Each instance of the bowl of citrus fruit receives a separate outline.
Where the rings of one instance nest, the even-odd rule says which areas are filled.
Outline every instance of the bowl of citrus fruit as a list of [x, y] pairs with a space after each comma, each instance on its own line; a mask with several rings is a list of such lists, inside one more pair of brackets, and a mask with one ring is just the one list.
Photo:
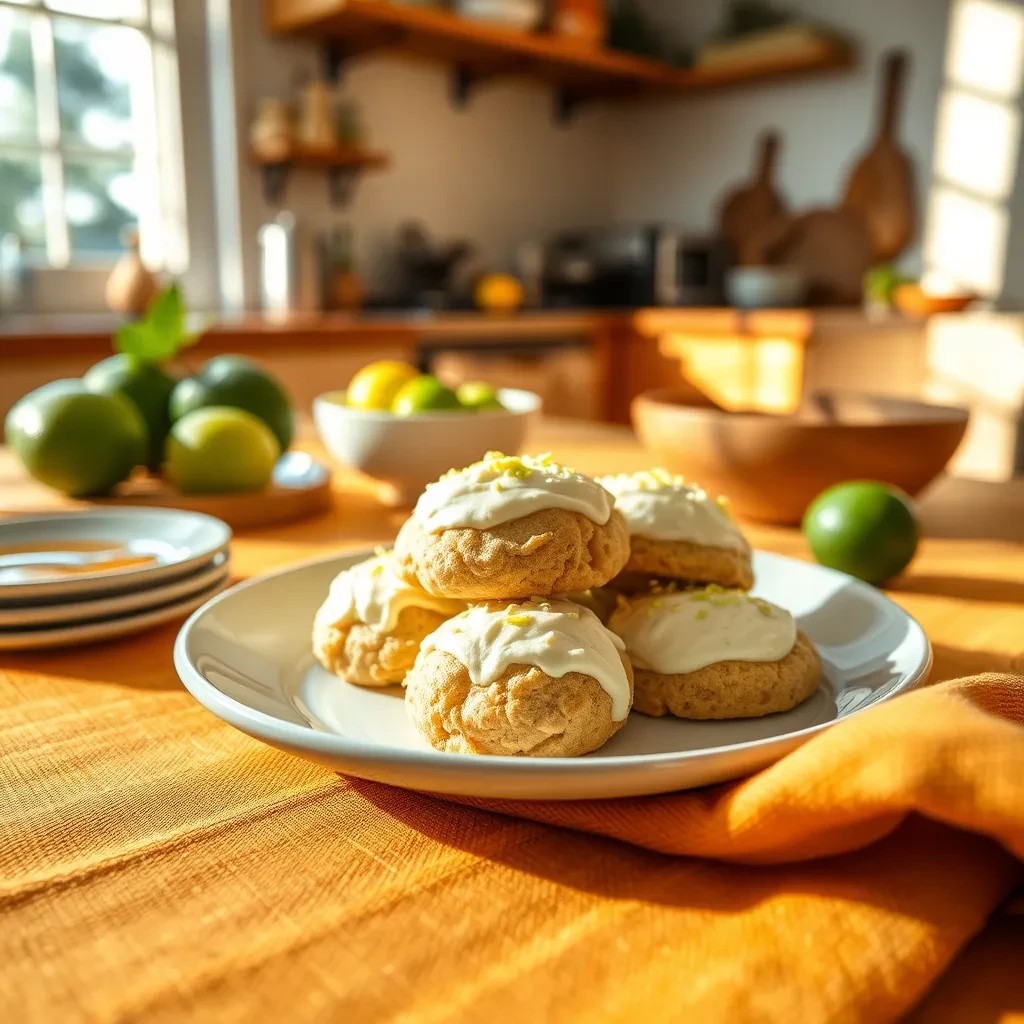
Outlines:
[[521, 451], [531, 417], [541, 408], [539, 395], [519, 389], [498, 388], [481, 381], [466, 382], [454, 388], [404, 362], [384, 359], [363, 367], [352, 379], [347, 389], [328, 392], [317, 397], [313, 404], [314, 421], [323, 444], [334, 459], [376, 481], [381, 501], [396, 507], [412, 504], [425, 485], [452, 467], [470, 464], [492, 449], [512, 453]]

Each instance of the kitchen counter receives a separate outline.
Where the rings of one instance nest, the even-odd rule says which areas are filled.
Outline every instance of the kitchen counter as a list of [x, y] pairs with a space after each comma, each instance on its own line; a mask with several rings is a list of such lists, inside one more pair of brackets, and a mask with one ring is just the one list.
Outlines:
[[[607, 330], [629, 330], [647, 336], [680, 329], [713, 333], [784, 334], [809, 339], [816, 325], [849, 322], [865, 323], [861, 312], [853, 309], [808, 309], [744, 311], [725, 307], [691, 307], [683, 308], [643, 308], [632, 310], [528, 310], [510, 315], [481, 313], [472, 311], [443, 313], [386, 311], [297, 314], [280, 317], [254, 313], [239, 316], [195, 313], [191, 322], [204, 333], [200, 344], [277, 345], [284, 334], [307, 343], [370, 342], [383, 339], [410, 338], [429, 340], [448, 338], [485, 343], [497, 337], [521, 340], [558, 334], [588, 335]], [[16, 314], [0, 319], [0, 354], [64, 354], [98, 346], [106, 350], [111, 335], [124, 320], [106, 313], [52, 315]]]
[[[924, 370], [923, 325], [895, 317], [881, 322], [869, 321], [860, 310], [835, 308], [743, 311], [731, 308], [694, 307], [623, 310], [534, 310], [508, 315], [467, 312], [422, 313], [379, 310], [360, 313], [297, 314], [288, 316], [195, 314], [191, 324], [202, 334], [195, 348], [184, 353], [183, 363], [191, 366], [210, 356], [231, 351], [254, 358], [279, 375], [301, 408], [326, 387], [343, 387], [359, 367], [374, 359], [398, 359], [418, 363], [452, 379], [484, 379], [538, 391], [556, 413], [626, 423], [634, 395], [657, 386], [705, 393], [724, 406], [790, 412], [806, 392], [831, 386], [916, 395]], [[111, 350], [111, 336], [122, 321], [108, 314], [8, 316], [0, 321], [0, 417], [21, 394], [57, 376], [77, 376]], [[880, 360], [887, 366], [883, 381], [877, 372]]]

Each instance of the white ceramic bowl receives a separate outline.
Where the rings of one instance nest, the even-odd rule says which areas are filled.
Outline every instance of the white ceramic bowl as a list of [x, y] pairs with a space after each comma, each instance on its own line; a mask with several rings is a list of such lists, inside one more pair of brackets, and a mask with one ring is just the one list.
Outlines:
[[480, 459], [490, 449], [512, 454], [521, 451], [531, 417], [541, 408], [539, 395], [519, 389], [501, 389], [498, 394], [505, 410], [436, 412], [401, 418], [388, 412], [356, 410], [344, 405], [344, 391], [335, 391], [318, 396], [313, 403], [314, 419], [321, 441], [335, 460], [376, 480], [381, 486], [381, 499], [389, 505], [412, 505], [424, 487], [451, 468], [460, 468]]
[[732, 306], [749, 309], [798, 307], [807, 299], [808, 281], [806, 275], [799, 268], [780, 266], [736, 266], [727, 271], [725, 282], [726, 298]]

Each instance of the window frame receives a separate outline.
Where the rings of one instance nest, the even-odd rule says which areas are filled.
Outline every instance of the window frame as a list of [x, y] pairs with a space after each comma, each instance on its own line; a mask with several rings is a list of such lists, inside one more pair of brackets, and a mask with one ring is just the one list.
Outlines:
[[[0, 143], [0, 153], [39, 156], [43, 180], [43, 199], [46, 209], [47, 257], [27, 260], [34, 280], [34, 306], [50, 311], [61, 310], [86, 311], [103, 307], [103, 281], [121, 253], [72, 253], [68, 244], [68, 227], [64, 208], [64, 159], [83, 155], [90, 159], [122, 160], [130, 154], [136, 173], [152, 174], [147, 200], [140, 204], [139, 225], [143, 260], [154, 270], [189, 279], [191, 228], [202, 237], [212, 211], [185, 205], [185, 150], [183, 124], [183, 88], [191, 79], [206, 80], [205, 45], [180, 47], [179, 22], [195, 12], [186, 0], [144, 0], [145, 18], [139, 20], [67, 13], [46, 7], [43, 0], [19, 3], [0, 0], [0, 9], [30, 15], [33, 34], [33, 65], [36, 77], [36, 135], [32, 141], [13, 140]], [[53, 41], [55, 18], [106, 26], [124, 25], [141, 32], [149, 45], [151, 73], [145, 86], [153, 123], [143, 126], [144, 138], [138, 138], [138, 119], [133, 115], [133, 145], [111, 150], [101, 150], [61, 138]], [[35, 33], [39, 33], [44, 76], [49, 80], [41, 80]], [[208, 112], [192, 105], [192, 114], [208, 118]], [[205, 249], [212, 243], [211, 237], [200, 238]], [[134, 104], [139, 83], [132, 83]], [[62, 239], [52, 226], [60, 223]], [[204, 305], [214, 297], [202, 295]], [[195, 127], [202, 133], [201, 120]]]

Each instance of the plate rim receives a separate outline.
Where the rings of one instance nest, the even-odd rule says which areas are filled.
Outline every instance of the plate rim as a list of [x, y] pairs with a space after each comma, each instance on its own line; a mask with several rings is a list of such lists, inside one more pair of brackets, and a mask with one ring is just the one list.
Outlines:
[[[195, 601], [202, 601], [203, 606], [216, 597], [225, 580], [231, 576], [228, 569], [223, 579], [216, 581], [198, 592], [156, 607], [102, 619], [93, 622], [61, 625], [49, 630], [38, 630], [31, 633], [14, 633], [0, 636], [0, 653], [11, 654], [76, 647], [82, 645], [128, 637], [144, 630], [170, 621], [187, 611], [195, 610]], [[23, 642], [29, 638], [44, 640], [42, 644]], [[119, 626], [138, 626], [131, 629], [115, 629]], [[115, 632], [108, 632], [100, 627], [110, 627]]]
[[[370, 763], [400, 763], [439, 771], [443, 774], [457, 774], [472, 766], [496, 774], [543, 774], [564, 769], [578, 774], [603, 774], [614, 768], [633, 768], [643, 765], [655, 767], [699, 760], [716, 754], [740, 754], [771, 750], [771, 746], [803, 741], [835, 725], [838, 719], [817, 723], [791, 732], [709, 748], [641, 754], [603, 755], [598, 752], [585, 757], [532, 758], [503, 755], [482, 756], [427, 750], [404, 749], [300, 726], [249, 707], [224, 693], [202, 675], [192, 662], [187, 651], [189, 637], [201, 618], [215, 606], [238, 592], [274, 578], [322, 564], [372, 555], [374, 549], [362, 548], [309, 559], [249, 578], [218, 593], [189, 615], [176, 636], [173, 651], [174, 666], [184, 687], [202, 706], [232, 726], [267, 743], [334, 757], [357, 756]], [[925, 661], [906, 680], [874, 702], [857, 708], [841, 718], [846, 720], [919, 687], [930, 676], [934, 658], [931, 644], [920, 622], [883, 592], [847, 574], [813, 563], [807, 563], [831, 576], [866, 588], [903, 615], [924, 646]], [[787, 562], [801, 561], [775, 552], [760, 551], [756, 553]]]
[[26, 580], [0, 584], [0, 599], [9, 603], [43, 596], [54, 588], [61, 588], [64, 593], [94, 591], [97, 595], [110, 589], [111, 580], [131, 587], [148, 577], [153, 580], [182, 575], [227, 549], [233, 537], [233, 532], [228, 524], [212, 515], [186, 510], [112, 504], [97, 508], [50, 512], [0, 518], [0, 528], [21, 526], [33, 523], [104, 517], [166, 519], [176, 516], [198, 517], [220, 533], [220, 539], [185, 559], [115, 572], [96, 572], [77, 575], [70, 579], [50, 580]]
[[[66, 628], [104, 618], [114, 618], [154, 609], [175, 600], [205, 591], [215, 582], [222, 582], [231, 574], [230, 553], [223, 548], [192, 571], [182, 576], [156, 581], [153, 585], [112, 594], [104, 593], [80, 595], [76, 600], [58, 602], [0, 605], [0, 637], [37, 630]], [[45, 613], [52, 614], [56, 611], [67, 612], [69, 617], [59, 622], [47, 622]], [[38, 620], [29, 619], [18, 622], [7, 622], [7, 616], [19, 614], [38, 615]], [[141, 607], [133, 605], [126, 608], [111, 607], [112, 602], [141, 602]], [[177, 596], [166, 598], [165, 591], [175, 591]]]

